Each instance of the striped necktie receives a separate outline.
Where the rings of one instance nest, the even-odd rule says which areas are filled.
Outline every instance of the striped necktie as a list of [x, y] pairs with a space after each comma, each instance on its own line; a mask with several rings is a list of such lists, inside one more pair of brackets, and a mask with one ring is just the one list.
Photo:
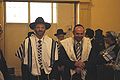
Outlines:
[[43, 69], [42, 58], [42, 41], [40, 39], [38, 42], [38, 62], [40, 66], [40, 69]]
[[76, 45], [76, 57], [79, 61], [81, 59], [82, 49], [82, 44], [78, 42]]

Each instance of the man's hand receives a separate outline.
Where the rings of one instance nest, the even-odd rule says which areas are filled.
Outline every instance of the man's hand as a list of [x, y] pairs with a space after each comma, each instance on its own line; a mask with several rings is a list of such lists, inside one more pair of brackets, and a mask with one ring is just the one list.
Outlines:
[[58, 66], [58, 70], [61, 71], [63, 71], [65, 67], [63, 64], [62, 66]]
[[82, 69], [78, 67], [76, 68], [75, 69], [76, 74], [77, 73], [81, 73]]
[[83, 69], [85, 68], [85, 63], [80, 60], [78, 61], [76, 61], [75, 64], [76, 67]]

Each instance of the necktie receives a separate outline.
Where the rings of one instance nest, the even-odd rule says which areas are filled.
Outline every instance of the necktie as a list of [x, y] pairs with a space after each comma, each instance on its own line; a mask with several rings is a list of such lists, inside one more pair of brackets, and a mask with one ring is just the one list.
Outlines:
[[76, 46], [76, 57], [79, 61], [81, 59], [82, 49], [82, 45], [79, 43], [77, 43]]
[[38, 43], [38, 62], [40, 66], [40, 69], [43, 69], [42, 58], [42, 43], [41, 42], [43, 41], [39, 40]]

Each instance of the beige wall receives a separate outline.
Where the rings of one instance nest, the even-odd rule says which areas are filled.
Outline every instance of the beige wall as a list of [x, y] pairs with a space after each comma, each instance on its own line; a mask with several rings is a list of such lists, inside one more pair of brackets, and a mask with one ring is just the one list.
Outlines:
[[[57, 29], [62, 28], [66, 33], [68, 31], [68, 27], [69, 29], [72, 25], [73, 28], [74, 22], [74, 4], [64, 3], [59, 3], [57, 7], [57, 16], [58, 14], [57, 18], [58, 20], [56, 21], [59, 21], [55, 24], [52, 24], [52, 26], [46, 33], [51, 37], [55, 39], [57, 38], [53, 35], [56, 33]], [[72, 34], [68, 35], [69, 36]]]
[[91, 15], [91, 23], [92, 25], [91, 26], [95, 29], [99, 28], [104, 29], [104, 32], [110, 30], [117, 31], [115, 32], [120, 32], [120, 9], [119, 11], [120, 4], [120, 0], [92, 0]]
[[81, 2], [80, 5], [80, 13], [79, 11], [80, 17], [80, 24], [81, 24], [86, 28], [91, 26], [91, 9], [90, 2]]
[[5, 55], [8, 67], [14, 67], [15, 69], [16, 74], [19, 75], [20, 73], [20, 63], [19, 59], [15, 56], [15, 53], [19, 46], [23, 41], [25, 38], [27, 34], [28, 30], [27, 24], [6, 24], [5, 27]]

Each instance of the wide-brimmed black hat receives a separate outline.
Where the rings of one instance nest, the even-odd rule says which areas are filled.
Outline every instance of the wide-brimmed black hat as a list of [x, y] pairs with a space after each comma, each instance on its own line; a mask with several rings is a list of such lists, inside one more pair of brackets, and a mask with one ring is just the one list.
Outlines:
[[32, 29], [34, 29], [35, 28], [37, 24], [44, 24], [46, 29], [49, 29], [51, 26], [51, 24], [44, 21], [45, 20], [41, 17], [39, 17], [34, 21], [36, 22], [30, 23], [29, 27]]
[[53, 35], [57, 36], [61, 34], [66, 35], [66, 33], [62, 30], [64, 29], [58, 29], [56, 34]]

